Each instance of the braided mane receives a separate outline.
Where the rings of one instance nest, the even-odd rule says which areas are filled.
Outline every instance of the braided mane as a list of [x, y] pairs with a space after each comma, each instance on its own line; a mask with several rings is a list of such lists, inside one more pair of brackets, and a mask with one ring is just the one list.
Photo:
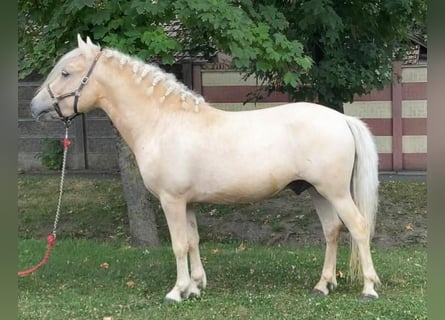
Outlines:
[[129, 56], [114, 49], [106, 48], [103, 51], [103, 56], [108, 59], [116, 59], [120, 65], [131, 69], [135, 83], [140, 86], [145, 86], [145, 92], [148, 96], [152, 96], [157, 86], [162, 86], [164, 90], [164, 94], [159, 97], [159, 102], [162, 104], [168, 96], [173, 95], [179, 96], [182, 102], [181, 105], [184, 110], [187, 110], [191, 100], [194, 106], [193, 110], [199, 113], [199, 104], [204, 102], [204, 98], [188, 88], [182, 83], [176, 79], [174, 75], [166, 72], [156, 65], [145, 63], [141, 60], [137, 58]]

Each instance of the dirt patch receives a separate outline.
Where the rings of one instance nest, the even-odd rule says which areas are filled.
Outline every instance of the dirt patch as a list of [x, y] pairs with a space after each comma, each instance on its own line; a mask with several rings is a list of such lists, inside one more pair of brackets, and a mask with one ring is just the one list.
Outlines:
[[[238, 240], [271, 245], [283, 244], [304, 246], [324, 244], [324, 238], [320, 222], [312, 204], [309, 194], [305, 192], [298, 196], [288, 189], [272, 198], [256, 204], [232, 206], [214, 206], [210, 205], [200, 206], [198, 218], [201, 238], [205, 240], [223, 241], [228, 240]], [[379, 247], [386, 247], [416, 245], [427, 245], [427, 220], [426, 183], [422, 181], [386, 181], [381, 184], [379, 208], [376, 229], [373, 244]], [[340, 243], [345, 244], [349, 242], [349, 236], [345, 231], [340, 238]]]

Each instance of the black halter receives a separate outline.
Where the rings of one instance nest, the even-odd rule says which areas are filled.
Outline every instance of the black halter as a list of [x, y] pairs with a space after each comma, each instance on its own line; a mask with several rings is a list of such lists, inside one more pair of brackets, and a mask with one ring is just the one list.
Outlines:
[[[100, 57], [102, 52], [99, 52], [96, 56], [87, 73], [82, 79], [80, 84], [78, 88], [74, 91], [59, 96], [55, 96], [52, 91], [49, 84], [47, 85], [47, 89], [50, 96], [53, 100], [53, 106], [60, 118], [65, 124], [67, 126], [69, 126], [72, 120], [76, 117], [82, 113], [78, 113], [78, 101], [82, 90], [87, 83], [96, 65], [98, 60]], [[64, 116], [61, 111], [59, 104], [59, 101], [72, 96], [74, 96], [74, 107], [73, 105], [74, 113], [69, 116]]]

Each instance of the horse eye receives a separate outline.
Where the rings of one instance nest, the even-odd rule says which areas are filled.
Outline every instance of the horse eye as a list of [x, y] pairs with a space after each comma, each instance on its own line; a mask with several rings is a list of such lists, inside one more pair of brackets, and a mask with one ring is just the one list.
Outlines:
[[62, 74], [63, 77], [65, 77], [69, 76], [69, 72], [65, 71], [67, 70], [62, 70], [61, 74]]

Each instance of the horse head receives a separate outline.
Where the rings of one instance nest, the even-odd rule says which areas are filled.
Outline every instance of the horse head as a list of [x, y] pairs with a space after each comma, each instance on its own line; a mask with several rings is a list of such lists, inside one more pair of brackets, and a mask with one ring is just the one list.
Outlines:
[[85, 43], [79, 35], [77, 35], [78, 47], [62, 56], [51, 71], [42, 85], [37, 91], [31, 102], [31, 112], [34, 118], [41, 119], [60, 119], [68, 122], [78, 114], [87, 112], [93, 108], [99, 96], [98, 91], [98, 83], [95, 79], [94, 70], [101, 53], [100, 47], [92, 43], [88, 36]]

